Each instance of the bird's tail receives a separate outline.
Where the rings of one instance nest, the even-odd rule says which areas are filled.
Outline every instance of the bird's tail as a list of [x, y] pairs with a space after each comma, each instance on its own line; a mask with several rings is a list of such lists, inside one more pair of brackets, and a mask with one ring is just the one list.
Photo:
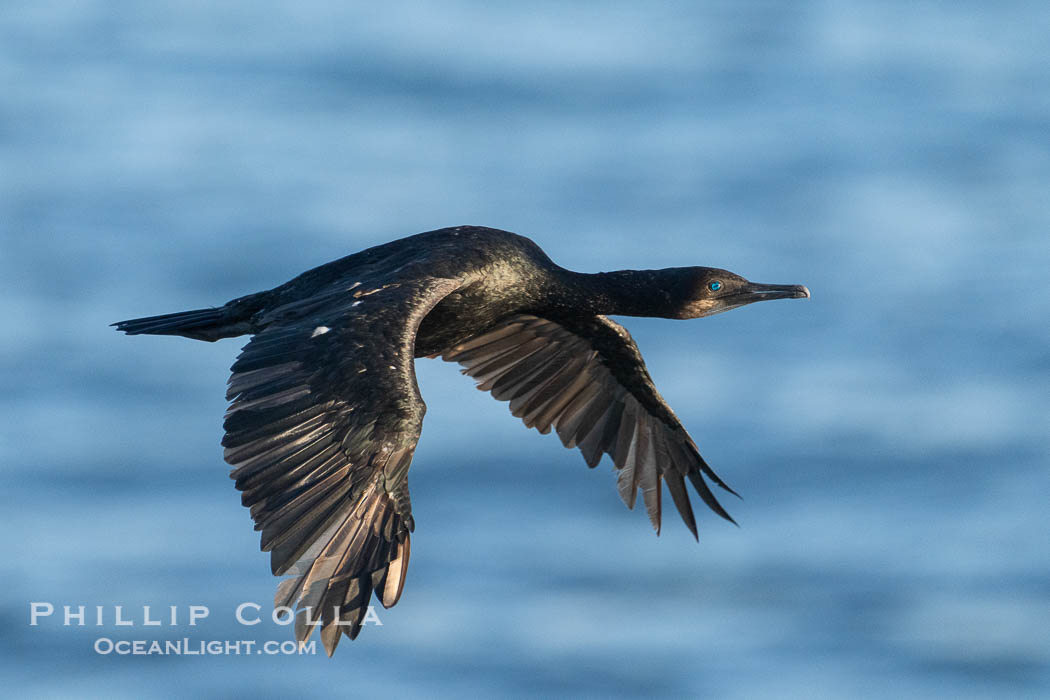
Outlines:
[[122, 321], [110, 325], [128, 334], [176, 335], [206, 341], [214, 341], [221, 338], [237, 336], [250, 331], [249, 325], [241, 318], [231, 318], [231, 309], [227, 307], [201, 309]]

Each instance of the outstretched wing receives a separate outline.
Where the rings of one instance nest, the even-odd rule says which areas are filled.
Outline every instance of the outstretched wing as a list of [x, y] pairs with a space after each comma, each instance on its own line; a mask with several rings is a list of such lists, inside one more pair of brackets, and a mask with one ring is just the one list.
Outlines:
[[307, 299], [279, 307], [259, 321], [267, 326], [247, 344], [233, 366], [227, 396], [232, 402], [225, 420], [225, 460], [234, 467], [231, 473], [261, 535], [262, 550], [271, 552], [272, 573], [293, 576], [279, 584], [275, 606], [296, 606], [295, 635], [302, 643], [320, 620], [322, 642], [331, 656], [343, 631], [352, 639], [359, 633], [373, 592], [386, 608], [399, 600], [408, 563], [413, 524], [406, 476], [419, 435], [425, 408], [416, 384], [413, 359], [416, 330], [423, 316], [459, 283], [434, 278], [393, 285], [338, 283]]
[[596, 467], [604, 453], [611, 456], [617, 469], [619, 494], [632, 510], [639, 488], [653, 527], [659, 534], [661, 523], [661, 481], [665, 482], [681, 517], [696, 538], [697, 527], [685, 484], [687, 478], [705, 503], [720, 516], [733, 522], [704, 481], [703, 476], [736, 495], [709, 467], [676, 416], [656, 390], [633, 339], [623, 327], [603, 316], [572, 317], [555, 320], [529, 315], [518, 315], [502, 320], [484, 332], [445, 350], [443, 359], [464, 365], [463, 373], [473, 377], [498, 400], [509, 401], [512, 413], [544, 434], [554, 428], [566, 447], [578, 446], [590, 467]]

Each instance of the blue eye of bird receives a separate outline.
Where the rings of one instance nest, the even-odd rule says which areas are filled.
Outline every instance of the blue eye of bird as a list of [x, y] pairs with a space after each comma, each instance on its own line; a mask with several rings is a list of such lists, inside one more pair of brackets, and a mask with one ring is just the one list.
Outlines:
[[720, 290], [723, 286], [720, 281], [711, 281], [708, 286], [710, 290], [716, 292]]

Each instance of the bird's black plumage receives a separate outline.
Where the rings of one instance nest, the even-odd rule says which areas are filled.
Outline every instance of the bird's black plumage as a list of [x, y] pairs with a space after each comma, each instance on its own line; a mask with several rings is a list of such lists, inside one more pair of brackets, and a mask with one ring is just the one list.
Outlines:
[[490, 228], [465, 226], [427, 232], [381, 245], [315, 268], [274, 289], [233, 300], [221, 307], [125, 321], [113, 325], [130, 334], [170, 334], [210, 341], [247, 334], [253, 336], [233, 365], [227, 395], [231, 403], [225, 419], [224, 458], [269, 552], [274, 575], [291, 575], [279, 585], [275, 605], [296, 607], [296, 638], [305, 642], [319, 617], [322, 641], [331, 655], [342, 633], [357, 637], [373, 593], [388, 608], [400, 598], [409, 559], [413, 522], [406, 476], [426, 412], [414, 375], [414, 357], [431, 356], [454, 361], [527, 424], [545, 433], [554, 429], [567, 447], [578, 447], [591, 468], [607, 453], [615, 464], [621, 498], [632, 508], [639, 490], [654, 528], [660, 532], [662, 482], [693, 536], [698, 532], [685, 481], [717, 515], [731, 521], [704, 479], [732, 492], [704, 461], [692, 439], [656, 390], [630, 334], [606, 314], [695, 319], [764, 299], [809, 297], [804, 286], [755, 284], [725, 270], [698, 267], [583, 274], [557, 267], [530, 239]]

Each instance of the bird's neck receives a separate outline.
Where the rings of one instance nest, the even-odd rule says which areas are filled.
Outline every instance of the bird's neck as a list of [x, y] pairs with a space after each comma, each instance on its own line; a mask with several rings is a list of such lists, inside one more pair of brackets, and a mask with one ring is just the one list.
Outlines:
[[676, 278], [674, 269], [661, 270], [623, 270], [590, 274], [567, 271], [565, 281], [578, 298], [578, 305], [595, 314], [676, 318], [677, 305], [675, 301]]

